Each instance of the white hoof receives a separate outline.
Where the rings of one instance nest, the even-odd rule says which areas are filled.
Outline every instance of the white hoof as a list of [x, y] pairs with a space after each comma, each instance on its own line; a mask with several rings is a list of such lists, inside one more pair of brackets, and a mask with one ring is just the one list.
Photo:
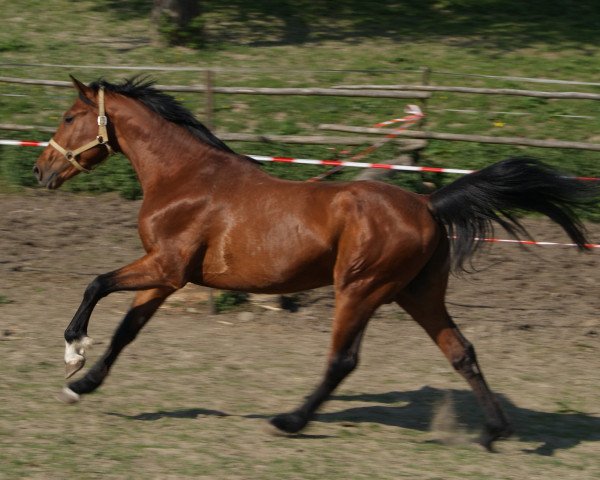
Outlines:
[[61, 392], [57, 395], [58, 400], [59, 400], [67, 404], [74, 404], [80, 401], [80, 395], [76, 393], [69, 388], [68, 387], [64, 387]]
[[81, 369], [85, 363], [85, 354], [86, 348], [90, 348], [93, 343], [92, 339], [86, 336], [78, 340], [76, 340], [70, 343], [65, 342], [65, 354], [64, 359], [66, 366], [66, 378], [68, 378]]

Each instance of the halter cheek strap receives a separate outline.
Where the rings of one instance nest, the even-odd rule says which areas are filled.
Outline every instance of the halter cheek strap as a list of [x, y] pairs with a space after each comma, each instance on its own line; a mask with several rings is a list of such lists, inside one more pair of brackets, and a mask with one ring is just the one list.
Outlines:
[[67, 161], [73, 165], [78, 170], [85, 173], [90, 173], [91, 169], [84, 168], [77, 160], [76, 157], [82, 153], [93, 148], [98, 145], [103, 145], [108, 149], [109, 156], [115, 153], [114, 149], [109, 145], [107, 127], [108, 120], [105, 114], [104, 101], [104, 87], [100, 87], [98, 94], [98, 106], [99, 110], [97, 119], [98, 125], [98, 134], [96, 138], [88, 143], [74, 150], [68, 150], [59, 145], [54, 139], [49, 140], [49, 144], [63, 155]]

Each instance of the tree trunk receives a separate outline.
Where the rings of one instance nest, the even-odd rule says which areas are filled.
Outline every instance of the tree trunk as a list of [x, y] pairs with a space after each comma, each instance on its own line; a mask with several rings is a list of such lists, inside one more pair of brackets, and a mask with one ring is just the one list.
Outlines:
[[184, 45], [195, 48], [201, 48], [204, 42], [203, 27], [203, 23], [201, 15], [200, 0], [154, 0], [154, 5], [152, 11], [152, 19], [162, 37], [171, 45]]
[[180, 27], [185, 28], [190, 22], [193, 19], [200, 14], [200, 2], [197, 0], [154, 0], [154, 4], [152, 12], [152, 17], [155, 22], [157, 22], [165, 15], [169, 17]]

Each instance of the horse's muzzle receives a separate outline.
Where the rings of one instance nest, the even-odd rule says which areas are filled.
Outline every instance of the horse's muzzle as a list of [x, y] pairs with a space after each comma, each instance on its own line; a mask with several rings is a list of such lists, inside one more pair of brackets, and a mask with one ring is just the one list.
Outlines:
[[59, 187], [62, 183], [59, 178], [57, 172], [53, 172], [49, 175], [45, 176], [41, 169], [36, 165], [33, 168], [33, 173], [37, 180], [40, 185], [49, 189], [55, 189]]

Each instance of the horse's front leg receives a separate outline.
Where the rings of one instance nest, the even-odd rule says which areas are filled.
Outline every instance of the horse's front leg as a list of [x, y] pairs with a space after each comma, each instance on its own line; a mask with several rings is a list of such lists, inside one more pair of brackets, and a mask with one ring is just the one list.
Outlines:
[[67, 328], [64, 335], [66, 343], [65, 352], [66, 378], [70, 377], [82, 368], [85, 363], [85, 351], [92, 343], [87, 334], [88, 323], [93, 310], [99, 300], [113, 292], [127, 290], [169, 289], [173, 291], [183, 286], [185, 280], [174, 272], [169, 274], [157, 255], [146, 255], [140, 259], [120, 269], [96, 277], [86, 288], [81, 304]]
[[67, 403], [76, 403], [82, 394], [90, 393], [100, 386], [106, 377], [121, 351], [134, 340], [139, 332], [167, 298], [176, 289], [170, 288], [157, 288], [138, 292], [130, 309], [115, 332], [109, 346], [103, 355], [88, 371], [84, 377], [69, 384], [59, 395], [59, 399]]

